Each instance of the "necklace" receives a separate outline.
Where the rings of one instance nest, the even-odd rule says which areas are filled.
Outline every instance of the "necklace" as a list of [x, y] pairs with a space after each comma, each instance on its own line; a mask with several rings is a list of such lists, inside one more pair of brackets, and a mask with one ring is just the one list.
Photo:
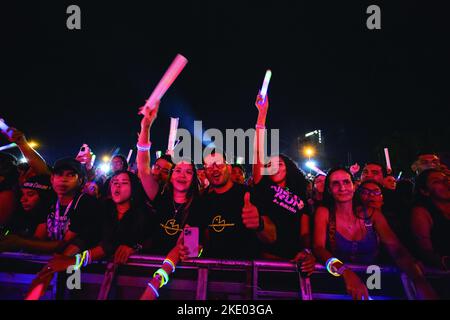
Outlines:
[[179, 210], [180, 211], [182, 209], [185, 203], [180, 203], [182, 204], [176, 203], [174, 200], [173, 202], [173, 206], [175, 214], [177, 214]]

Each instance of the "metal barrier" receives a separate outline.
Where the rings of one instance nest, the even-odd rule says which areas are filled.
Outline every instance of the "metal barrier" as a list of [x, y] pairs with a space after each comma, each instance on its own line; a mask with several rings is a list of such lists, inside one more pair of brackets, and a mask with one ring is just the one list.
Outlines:
[[[208, 259], [194, 259], [179, 264], [168, 285], [161, 289], [161, 299], [191, 300], [228, 299], [238, 300], [291, 299], [311, 300], [351, 299], [346, 293], [342, 279], [329, 275], [323, 266], [317, 264], [315, 273], [310, 277], [302, 277], [295, 263], [279, 261], [258, 260], [252, 261], [243, 261]], [[132, 255], [126, 265], [119, 266], [103, 261], [94, 263], [81, 271], [83, 290], [68, 290], [65, 284], [65, 274], [61, 273], [53, 279], [48, 291], [42, 299], [139, 299], [154, 271], [161, 266], [164, 256]], [[51, 257], [47, 256], [18, 253], [1, 253], [0, 258], [0, 299], [21, 299], [35, 275]], [[380, 267], [382, 276], [382, 290], [370, 290], [369, 294], [373, 300], [400, 299], [415, 299], [415, 289], [409, 278], [393, 266]], [[436, 279], [450, 280], [450, 272], [427, 270], [427, 275]], [[349, 265], [352, 270], [361, 275], [362, 281], [367, 277], [367, 266]]]

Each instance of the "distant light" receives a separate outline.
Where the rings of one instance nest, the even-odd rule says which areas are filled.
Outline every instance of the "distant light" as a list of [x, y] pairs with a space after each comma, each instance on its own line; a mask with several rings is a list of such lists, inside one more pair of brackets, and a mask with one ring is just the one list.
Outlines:
[[309, 146], [303, 149], [303, 152], [305, 156], [310, 158], [311, 157], [315, 154], [315, 149]]
[[159, 159], [162, 155], [162, 151], [161, 150], [157, 150], [159, 151], [156, 151], [156, 158]]
[[100, 165], [100, 169], [103, 173], [107, 174], [111, 169], [109, 164], [108, 163], [104, 163]]
[[318, 131], [316, 130], [305, 134], [305, 137], [309, 137], [310, 136], [318, 133]]
[[34, 141], [30, 141], [29, 143], [28, 141], [28, 145], [32, 148], [34, 149], [39, 147], [39, 144], [38, 143]]
[[19, 163], [27, 163], [28, 162], [26, 158], [24, 157], [22, 157], [19, 161]]
[[244, 164], [244, 158], [242, 157], [237, 157], [236, 161], [236, 165], [237, 164], [241, 165]]
[[102, 161], [106, 163], [110, 161], [110, 156], [106, 155], [105, 155], [102, 157]]

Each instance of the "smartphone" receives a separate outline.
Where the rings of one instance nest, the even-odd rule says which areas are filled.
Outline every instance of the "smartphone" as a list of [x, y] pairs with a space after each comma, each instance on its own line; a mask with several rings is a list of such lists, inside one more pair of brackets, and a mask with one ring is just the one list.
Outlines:
[[199, 251], [198, 253], [199, 245], [199, 228], [197, 227], [185, 227], [183, 233], [184, 231], [184, 245], [189, 248], [189, 253], [188, 257], [193, 258], [194, 258], [198, 257]]

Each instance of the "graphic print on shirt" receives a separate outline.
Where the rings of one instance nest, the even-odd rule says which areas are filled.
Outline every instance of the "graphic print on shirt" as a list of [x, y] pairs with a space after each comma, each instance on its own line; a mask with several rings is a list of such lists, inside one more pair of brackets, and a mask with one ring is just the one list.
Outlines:
[[303, 209], [304, 207], [304, 203], [301, 198], [296, 195], [291, 193], [290, 191], [279, 186], [272, 185], [270, 188], [274, 190], [275, 193], [273, 197], [273, 203], [274, 203], [285, 209], [289, 210], [290, 212], [295, 213], [299, 210]]
[[163, 224], [161, 223], [160, 225], [164, 230], [167, 235], [171, 236], [175, 235], [183, 230], [184, 229], [181, 229], [179, 224], [176, 223], [176, 219], [172, 219], [174, 218], [167, 220], [165, 224]]
[[226, 227], [233, 227], [236, 225], [233, 223], [226, 223], [225, 219], [224, 218], [223, 220], [221, 215], [217, 215], [212, 219], [212, 223], [209, 226], [217, 233], [223, 232]]

